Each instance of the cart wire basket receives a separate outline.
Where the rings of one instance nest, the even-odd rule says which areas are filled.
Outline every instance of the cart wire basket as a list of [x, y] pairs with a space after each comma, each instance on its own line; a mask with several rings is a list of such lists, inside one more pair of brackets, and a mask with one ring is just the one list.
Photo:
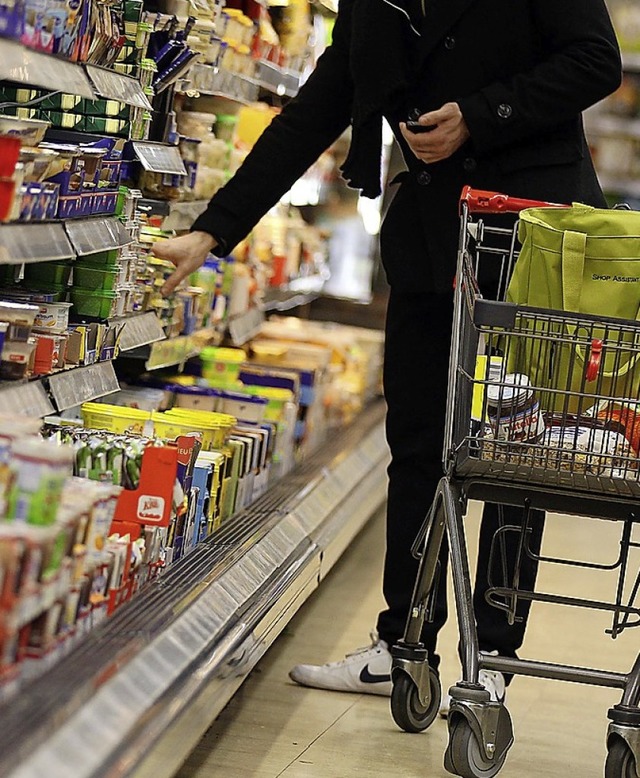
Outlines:
[[[477, 680], [481, 669], [607, 686], [623, 690], [622, 701], [609, 711], [608, 750], [605, 778], [638, 778], [640, 762], [640, 654], [629, 674], [483, 654], [479, 651], [463, 519], [469, 498], [522, 508], [522, 521], [514, 525], [501, 520], [492, 541], [488, 568], [503, 571], [499, 581], [491, 572], [485, 597], [490, 604], [504, 611], [510, 625], [519, 620], [517, 603], [539, 601], [611, 612], [611, 637], [640, 624], [640, 571], [630, 563], [640, 544], [633, 536], [640, 518], [640, 322], [527, 307], [508, 301], [509, 282], [519, 251], [517, 213], [528, 207], [563, 207], [464, 188], [463, 192], [444, 447], [444, 474], [414, 549], [420, 565], [404, 637], [392, 650], [392, 714], [397, 724], [406, 731], [423, 731], [436, 719], [441, 695], [439, 679], [419, 638], [433, 607], [440, 553], [445, 531], [448, 537], [461, 648], [463, 679], [450, 690], [449, 739], [444, 768], [466, 778], [490, 778], [501, 770], [513, 740], [513, 726], [504, 702], [494, 702]], [[536, 510], [613, 520], [620, 529], [619, 553], [610, 563], [546, 557], [530, 543]], [[521, 583], [522, 564], [526, 557], [537, 561], [619, 573], [612, 601], [602, 602], [528, 590]], [[507, 560], [506, 540], [515, 537]]]

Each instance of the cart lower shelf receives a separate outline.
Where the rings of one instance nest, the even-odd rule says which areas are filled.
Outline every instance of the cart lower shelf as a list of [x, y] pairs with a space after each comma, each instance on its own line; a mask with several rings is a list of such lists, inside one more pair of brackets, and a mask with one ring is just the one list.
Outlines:
[[15, 778], [70, 778], [143, 776], [171, 777], [274, 640], [385, 499], [388, 452], [384, 438], [384, 403], [373, 403], [355, 423], [193, 551], [81, 643], [49, 673], [0, 710], [0, 776]]

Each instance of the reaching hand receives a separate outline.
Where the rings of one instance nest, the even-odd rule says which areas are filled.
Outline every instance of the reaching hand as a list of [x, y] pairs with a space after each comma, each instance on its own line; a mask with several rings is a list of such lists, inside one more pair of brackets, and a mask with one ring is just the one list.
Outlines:
[[440, 109], [421, 115], [418, 121], [421, 125], [428, 126], [436, 125], [432, 131], [421, 133], [412, 133], [403, 122], [400, 125], [401, 132], [415, 156], [422, 161], [429, 164], [441, 161], [449, 157], [459, 149], [469, 138], [470, 134], [458, 104], [454, 102], [443, 105]]
[[195, 231], [172, 239], [159, 241], [153, 245], [153, 254], [160, 259], [171, 261], [177, 268], [167, 280], [161, 289], [161, 295], [166, 296], [175, 290], [182, 281], [203, 265], [209, 253], [217, 244], [214, 238], [206, 232]]

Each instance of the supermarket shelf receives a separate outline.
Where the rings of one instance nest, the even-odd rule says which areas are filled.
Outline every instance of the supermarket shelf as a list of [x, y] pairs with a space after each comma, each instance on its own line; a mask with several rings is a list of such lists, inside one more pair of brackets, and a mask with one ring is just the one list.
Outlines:
[[119, 348], [120, 352], [125, 352], [161, 341], [165, 339], [165, 333], [160, 321], [154, 312], [150, 312], [139, 315], [119, 320], [116, 319], [108, 321], [112, 325], [122, 324], [122, 330], [119, 335]]
[[67, 235], [77, 256], [82, 256], [98, 252], [121, 248], [132, 243], [132, 238], [120, 220], [114, 217], [102, 217], [83, 220], [67, 220], [64, 225]]
[[148, 110], [152, 107], [139, 82], [135, 79], [95, 65], [73, 63], [51, 55], [29, 49], [17, 41], [0, 39], [0, 79], [26, 85], [30, 85], [77, 95], [90, 99], [100, 97], [111, 99]]
[[28, 49], [18, 42], [2, 39], [0, 43], [0, 80], [6, 80], [21, 84], [41, 87], [45, 89], [56, 90], [78, 95], [85, 98], [95, 99], [96, 95], [84, 70], [81, 66], [46, 54]]
[[186, 175], [186, 171], [177, 146], [147, 141], [133, 141], [132, 146], [135, 153], [145, 170], [156, 173], [160, 173], [174, 175]]
[[148, 216], [160, 216], [164, 218], [163, 228], [177, 231], [188, 230], [196, 219], [207, 209], [208, 201], [203, 200], [189, 201], [165, 201], [143, 198], [138, 202], [137, 209]]
[[112, 361], [105, 361], [86, 366], [73, 368], [53, 374], [42, 380], [48, 381], [49, 389], [57, 410], [61, 411], [118, 391], [120, 387]]
[[6, 382], [0, 383], [0, 408], [3, 414], [21, 416], [44, 417], [54, 412], [54, 408], [46, 392], [41, 380], [27, 382]]
[[0, 224], [0, 264], [21, 264], [48, 261], [68, 260], [76, 256], [73, 248], [61, 223], [21, 223], [19, 224]]
[[262, 310], [255, 308], [215, 327], [206, 328], [190, 335], [183, 335], [158, 341], [142, 348], [138, 348], [134, 346], [127, 350], [126, 357], [145, 360], [145, 370], [155, 370], [182, 365], [189, 359], [198, 356], [204, 346], [213, 344], [218, 345], [227, 332], [234, 346], [242, 346], [259, 333], [264, 321], [264, 314]]
[[293, 280], [287, 287], [271, 288], [266, 290], [262, 308], [265, 312], [290, 310], [307, 304], [318, 298], [324, 286], [326, 279], [324, 275], [319, 274]]
[[[27, 381], [0, 383], [0, 406], [2, 413], [43, 417], [118, 391], [119, 385], [112, 361], [106, 360], [92, 365], [66, 368], [52, 374]], [[149, 312], [138, 316], [109, 320], [110, 326], [121, 326], [119, 337], [119, 348], [122, 353], [165, 340], [165, 333], [155, 313]], [[191, 339], [192, 356], [201, 348], [199, 338], [204, 336], [200, 333]]]
[[152, 105], [143, 90], [139, 81], [134, 78], [94, 65], [86, 65], [86, 71], [93, 85], [98, 96], [114, 100], [150, 111], [152, 110]]
[[0, 709], [1, 778], [25, 778], [40, 774], [52, 778], [86, 778], [103, 775], [170, 778], [297, 610], [303, 604], [384, 499], [388, 456], [384, 441], [383, 402], [375, 403], [356, 421], [250, 507], [232, 518], [214, 535], [138, 594], [135, 600], [94, 631], [41, 680]]
[[0, 264], [20, 264], [49, 261], [61, 261], [101, 251], [119, 248], [131, 244], [133, 240], [118, 218], [106, 216], [86, 219], [68, 220], [64, 222], [0, 224]]
[[18, 382], [5, 382], [0, 384], [0, 406], [2, 413], [40, 417], [46, 416], [58, 411], [62, 411], [80, 404], [119, 390], [119, 384], [111, 361], [104, 361], [92, 365], [68, 368], [44, 377]]
[[280, 96], [294, 97], [300, 86], [300, 75], [286, 70], [272, 63], [262, 60], [257, 63], [257, 72], [256, 77], [259, 83], [263, 88]]
[[181, 366], [185, 361], [198, 355], [203, 347], [213, 342], [217, 344], [221, 341], [223, 332], [212, 328], [206, 328], [190, 335], [186, 335], [160, 340], [146, 347], [134, 349], [128, 352], [126, 356], [145, 360], [145, 370], [155, 370], [175, 366]]
[[189, 78], [188, 91], [196, 91], [201, 94], [221, 97], [245, 104], [254, 102], [259, 98], [260, 86], [258, 82], [245, 76], [220, 70], [212, 65], [202, 64], [195, 64], [191, 70]]
[[242, 346], [250, 340], [258, 335], [264, 322], [264, 312], [260, 309], [256, 308], [252, 308], [245, 313], [235, 316], [228, 321], [228, 332], [234, 346]]

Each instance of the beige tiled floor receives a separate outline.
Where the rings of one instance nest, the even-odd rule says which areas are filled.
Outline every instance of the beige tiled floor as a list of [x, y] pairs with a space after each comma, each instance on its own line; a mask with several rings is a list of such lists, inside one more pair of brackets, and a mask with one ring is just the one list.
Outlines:
[[[374, 519], [310, 601], [305, 605], [193, 752], [177, 778], [349, 778], [353, 777], [442, 778], [448, 775], [441, 766], [447, 738], [446, 722], [438, 720], [426, 734], [410, 735], [398, 731], [390, 716], [387, 699], [311, 690], [296, 686], [287, 679], [287, 669], [298, 661], [321, 662], [336, 659], [364, 642], [381, 604], [380, 579], [383, 549], [383, 516]], [[508, 778], [595, 778], [603, 775], [606, 710], [620, 698], [617, 691], [519, 677], [510, 688], [508, 700], [516, 731], [516, 742], [500, 775]], [[640, 647], [638, 631], [629, 630], [614, 642], [604, 633], [609, 617], [603, 613], [535, 604], [523, 656], [628, 672]], [[581, 554], [595, 562], [617, 557], [618, 525], [609, 522], [563, 517], [549, 517], [543, 550], [549, 555]], [[538, 579], [541, 591], [560, 589], [567, 594], [604, 600], [613, 594], [615, 581], [610, 574], [547, 566]], [[442, 634], [443, 678], [445, 687], [456, 680], [458, 672], [455, 622], [451, 618]], [[475, 553], [476, 509], [469, 525], [471, 554]], [[633, 559], [632, 569], [638, 569], [638, 559]]]

